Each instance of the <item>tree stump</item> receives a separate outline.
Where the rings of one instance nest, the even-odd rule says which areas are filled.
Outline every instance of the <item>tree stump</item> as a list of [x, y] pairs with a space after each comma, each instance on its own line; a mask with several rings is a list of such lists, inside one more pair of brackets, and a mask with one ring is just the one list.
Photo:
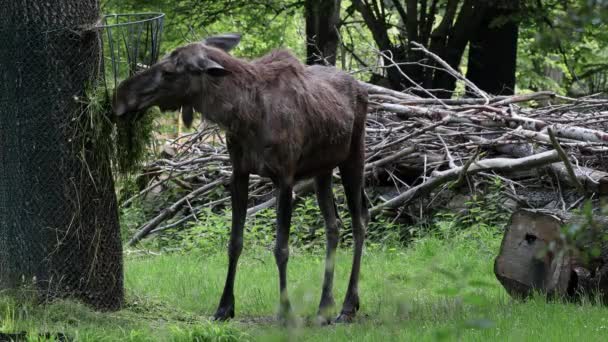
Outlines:
[[544, 293], [550, 298], [558, 297], [577, 301], [582, 295], [597, 294], [603, 303], [608, 303], [608, 234], [608, 219], [599, 216], [589, 217], [577, 216], [557, 211], [520, 210], [513, 214], [502, 241], [499, 253], [495, 261], [494, 269], [495, 275], [510, 295], [515, 298], [525, 298], [536, 292]]

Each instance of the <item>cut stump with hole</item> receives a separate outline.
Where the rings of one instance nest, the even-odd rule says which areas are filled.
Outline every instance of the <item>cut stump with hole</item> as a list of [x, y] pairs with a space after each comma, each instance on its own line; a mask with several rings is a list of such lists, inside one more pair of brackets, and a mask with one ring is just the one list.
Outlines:
[[495, 259], [494, 270], [496, 276], [511, 297], [522, 299], [527, 298], [535, 292], [546, 294], [550, 298], [562, 298], [574, 301], [584, 295], [597, 294], [603, 303], [608, 303], [608, 240], [608, 218], [596, 216], [591, 219], [557, 211], [519, 210], [513, 214], [505, 232], [497, 258]]

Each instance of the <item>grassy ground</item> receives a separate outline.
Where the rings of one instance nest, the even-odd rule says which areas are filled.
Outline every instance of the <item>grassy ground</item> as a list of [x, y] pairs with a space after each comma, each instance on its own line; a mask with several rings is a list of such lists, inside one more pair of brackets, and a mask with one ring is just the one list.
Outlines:
[[[472, 228], [466, 231], [419, 239], [409, 249], [365, 250], [360, 290], [362, 305], [359, 321], [353, 324], [317, 327], [308, 323], [314, 316], [319, 299], [323, 262], [322, 252], [317, 253], [293, 251], [289, 264], [289, 289], [293, 307], [301, 320], [301, 327], [289, 329], [278, 326], [274, 319], [278, 300], [277, 272], [271, 252], [260, 247], [247, 249], [241, 260], [236, 289], [237, 319], [226, 324], [216, 324], [208, 321], [216, 306], [223, 283], [227, 261], [224, 252], [213, 255], [129, 255], [126, 261], [126, 286], [128, 290], [128, 307], [117, 313], [96, 313], [76, 303], [60, 302], [41, 308], [0, 297], [0, 332], [28, 331], [35, 332], [62, 332], [80, 341], [156, 341], [307, 340], [354, 340], [358, 341], [395, 340], [505, 340], [512, 341], [565, 340], [604, 341], [608, 326], [608, 310], [588, 303], [581, 305], [546, 302], [539, 298], [521, 304], [510, 300], [493, 276], [492, 265], [500, 240], [497, 230]], [[338, 256], [335, 293], [337, 301], [342, 301], [350, 266], [350, 251], [342, 250]]]

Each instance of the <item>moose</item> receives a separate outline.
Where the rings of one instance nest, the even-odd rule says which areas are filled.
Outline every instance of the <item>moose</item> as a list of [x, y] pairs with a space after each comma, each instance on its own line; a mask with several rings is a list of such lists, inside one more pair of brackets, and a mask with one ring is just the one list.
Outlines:
[[318, 318], [324, 324], [331, 323], [330, 312], [334, 305], [333, 290], [334, 259], [339, 237], [339, 219], [332, 190], [332, 174], [335, 167], [339, 169], [352, 222], [354, 253], [350, 278], [342, 309], [335, 322], [352, 322], [359, 308], [358, 282], [366, 228], [369, 221], [368, 204], [364, 189], [364, 140], [368, 98], [367, 93], [353, 77], [332, 67], [318, 65], [306, 66], [287, 50], [278, 49], [256, 60], [248, 61], [234, 57], [228, 53], [241, 41], [241, 34], [218, 35], [177, 48], [154, 65], [122, 82], [116, 90], [114, 104], [115, 115], [120, 116], [157, 106], [162, 110], [182, 110], [183, 121], [188, 126], [192, 124], [194, 111], [201, 113], [203, 118], [219, 125], [225, 132], [227, 145], [232, 166], [231, 189], [232, 222], [228, 251], [228, 271], [222, 296], [214, 318], [219, 321], [235, 317], [234, 285], [237, 263], [243, 247], [243, 238], [248, 198], [248, 185], [250, 173], [270, 178], [276, 188], [277, 208], [275, 257], [279, 275], [280, 298], [279, 317], [286, 318], [291, 312], [287, 291], [287, 266], [289, 255], [288, 243], [292, 210], [293, 186], [301, 179], [314, 178], [316, 196], [325, 224], [327, 247], [324, 276]]

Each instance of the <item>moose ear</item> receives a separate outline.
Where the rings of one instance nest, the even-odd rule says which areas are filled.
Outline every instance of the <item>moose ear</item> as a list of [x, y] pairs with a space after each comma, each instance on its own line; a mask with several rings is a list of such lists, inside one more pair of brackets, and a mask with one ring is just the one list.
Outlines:
[[232, 73], [221, 65], [203, 54], [204, 55], [197, 55], [187, 60], [186, 64], [189, 71], [196, 73], [205, 73], [212, 76], [217, 77], [226, 76]]
[[231, 72], [218, 63], [208, 58], [207, 57], [204, 61], [203, 71], [208, 74], [215, 77], [220, 77], [229, 75]]
[[227, 33], [206, 38], [203, 42], [204, 44], [218, 48], [223, 50], [227, 52], [234, 48], [234, 47], [238, 45], [241, 39], [241, 34], [237, 33]]

